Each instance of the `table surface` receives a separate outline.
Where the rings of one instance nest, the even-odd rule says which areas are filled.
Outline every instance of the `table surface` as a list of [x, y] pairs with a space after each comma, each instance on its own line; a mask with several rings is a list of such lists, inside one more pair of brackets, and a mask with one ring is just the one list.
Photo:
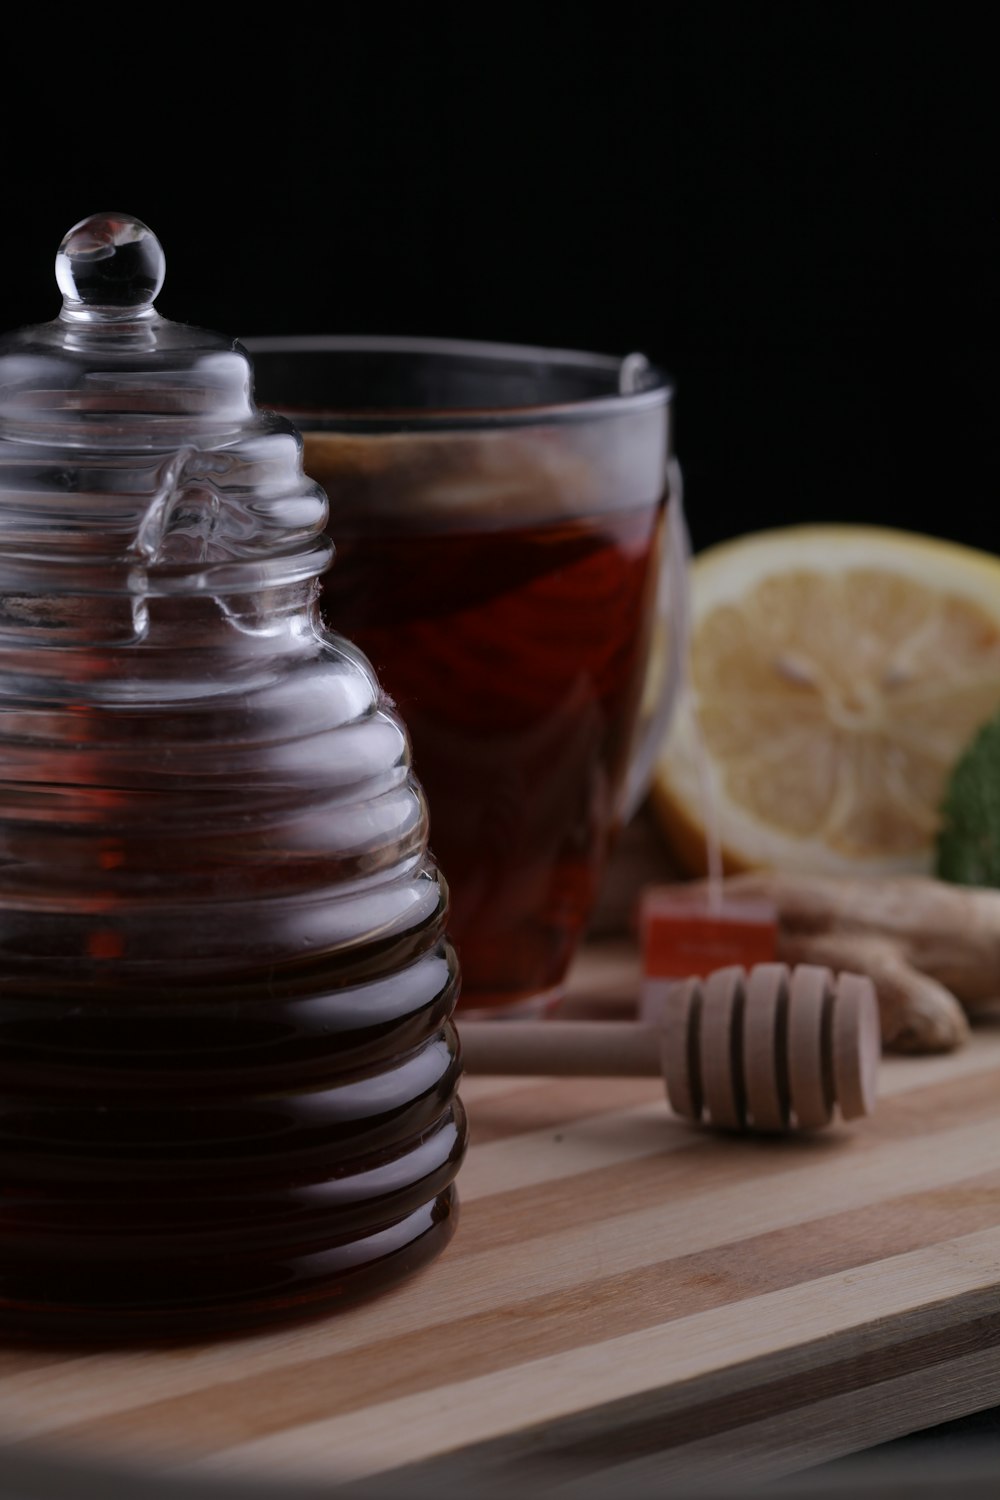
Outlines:
[[[759, 1482], [1000, 1401], [1000, 1010], [983, 1015], [968, 1046], [944, 1058], [884, 1058], [875, 1115], [804, 1138], [724, 1137], [675, 1119], [656, 1080], [466, 1078], [472, 1145], [459, 1179], [462, 1206], [457, 1236], [435, 1264], [390, 1294], [314, 1324], [198, 1347], [113, 1352], [0, 1350], [0, 1435], [13, 1446], [124, 1463], [194, 1481], [279, 1476], [287, 1492], [365, 1475], [444, 1489], [480, 1475], [498, 1483], [596, 1485], [595, 1494], [671, 1479], [709, 1481], [731, 1473]], [[585, 1010], [598, 996], [634, 994], [638, 964], [629, 943], [592, 945], [575, 970], [573, 990]]]

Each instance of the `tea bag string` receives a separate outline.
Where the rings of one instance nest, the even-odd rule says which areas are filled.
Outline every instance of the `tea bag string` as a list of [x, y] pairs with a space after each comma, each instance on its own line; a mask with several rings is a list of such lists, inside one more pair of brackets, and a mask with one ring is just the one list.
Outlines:
[[[705, 831], [708, 905], [713, 914], [720, 914], [723, 904], [723, 871], [718, 806], [711, 766], [705, 751], [703, 734], [691, 677], [691, 607], [689, 581], [692, 550], [684, 509], [682, 472], [676, 458], [669, 456], [667, 462], [668, 491], [665, 577], [667, 601], [669, 660], [665, 693], [674, 700], [674, 713], [687, 711]], [[619, 371], [619, 390], [624, 396], [641, 390], [650, 365], [645, 355], [635, 351], [623, 358]]]
[[692, 746], [705, 832], [708, 905], [713, 914], [720, 914], [723, 903], [723, 875], [718, 805], [711, 764], [705, 750], [704, 739], [691, 674], [691, 633], [690, 566], [692, 551], [684, 509], [679, 464], [671, 458], [671, 490], [667, 513], [668, 554], [667, 561], [668, 607], [675, 660], [673, 671], [678, 712], [688, 712]]

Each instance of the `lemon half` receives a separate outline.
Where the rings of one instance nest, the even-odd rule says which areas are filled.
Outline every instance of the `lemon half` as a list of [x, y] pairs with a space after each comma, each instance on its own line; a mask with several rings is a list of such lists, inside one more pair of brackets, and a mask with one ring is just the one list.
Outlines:
[[977, 728], [1000, 707], [1000, 560], [976, 549], [905, 531], [865, 526], [810, 525], [754, 533], [703, 551], [692, 560], [688, 685], [654, 772], [650, 800], [678, 863], [687, 874], [707, 870], [707, 828], [715, 827], [727, 871], [765, 868], [832, 874], [926, 872], [932, 865], [942, 799], [953, 766]]

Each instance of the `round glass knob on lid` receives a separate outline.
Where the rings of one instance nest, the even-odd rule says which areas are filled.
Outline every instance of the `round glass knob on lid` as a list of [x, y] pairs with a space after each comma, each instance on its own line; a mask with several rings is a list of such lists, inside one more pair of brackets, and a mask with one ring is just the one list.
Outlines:
[[64, 298], [64, 316], [87, 319], [102, 317], [118, 320], [148, 315], [164, 281], [165, 258], [159, 242], [151, 230], [139, 220], [126, 215], [98, 214], [81, 221], [65, 235], [56, 257], [56, 279]]
[[348, 1303], [408, 1276], [444, 1248], [455, 1224], [455, 1180], [466, 1140], [453, 1024], [459, 969], [446, 933], [447, 891], [428, 852], [426, 800], [411, 773], [408, 738], [363, 654], [322, 622], [317, 579], [330, 562], [326, 492], [302, 472], [302, 441], [289, 420], [255, 406], [249, 357], [234, 338], [166, 320], [154, 310], [165, 262], [157, 237], [136, 218], [102, 213], [70, 229], [56, 255], [61, 315], [0, 339], [0, 1040], [6, 1106], [0, 1126], [5, 1182], [17, 1212], [0, 1213], [0, 1334], [110, 1338], [236, 1330]]

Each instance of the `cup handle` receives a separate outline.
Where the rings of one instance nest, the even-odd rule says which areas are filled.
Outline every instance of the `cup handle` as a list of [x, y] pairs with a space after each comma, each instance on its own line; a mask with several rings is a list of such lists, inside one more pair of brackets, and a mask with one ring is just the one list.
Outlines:
[[662, 541], [663, 555], [657, 602], [657, 617], [666, 630], [668, 652], [656, 705], [640, 735], [627, 773], [619, 821], [621, 827], [634, 816], [649, 789], [655, 765], [679, 697], [686, 658], [688, 629], [687, 568], [691, 548], [683, 507], [683, 486], [681, 470], [676, 458], [667, 459], [667, 496], [666, 522]]

